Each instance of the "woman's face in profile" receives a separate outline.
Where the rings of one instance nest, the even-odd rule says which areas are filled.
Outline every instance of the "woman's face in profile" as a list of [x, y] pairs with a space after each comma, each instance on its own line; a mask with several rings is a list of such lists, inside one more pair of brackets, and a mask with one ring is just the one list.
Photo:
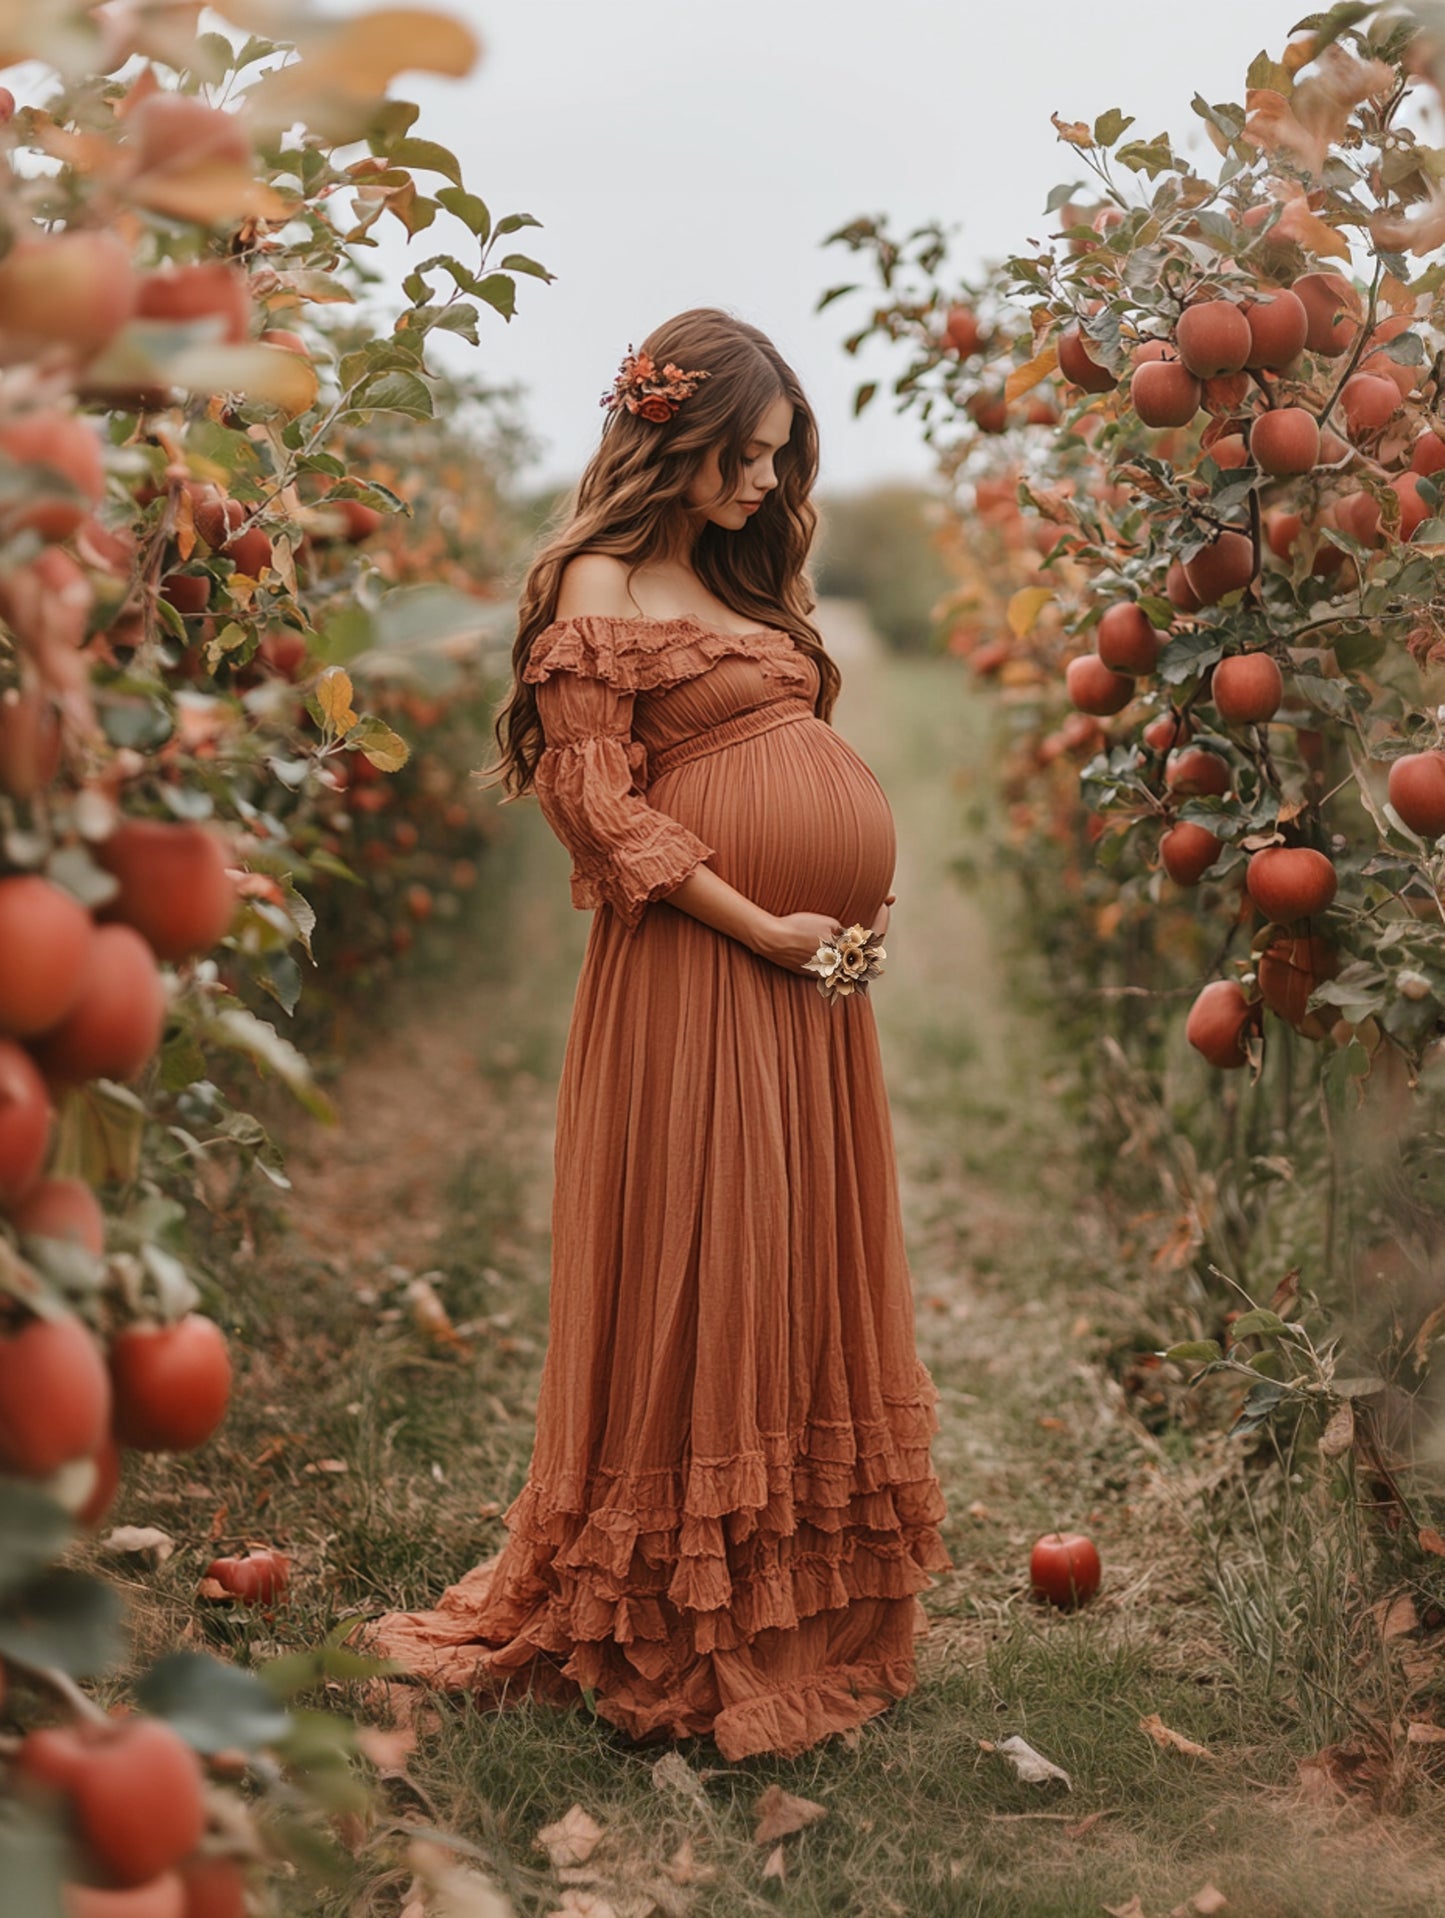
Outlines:
[[687, 501], [710, 523], [731, 530], [741, 530], [761, 506], [767, 494], [777, 485], [776, 457], [788, 443], [793, 425], [793, 405], [781, 395], [762, 413], [744, 447], [744, 460], [734, 488], [724, 489], [717, 448], [709, 449], [687, 489]]

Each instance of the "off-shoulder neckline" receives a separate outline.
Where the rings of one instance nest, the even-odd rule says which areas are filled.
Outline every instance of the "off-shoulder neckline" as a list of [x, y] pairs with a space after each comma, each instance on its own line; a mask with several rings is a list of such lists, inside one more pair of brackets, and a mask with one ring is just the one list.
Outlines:
[[785, 629], [761, 626], [736, 631], [715, 627], [689, 614], [662, 616], [633, 615], [579, 614], [553, 620], [553, 626], [601, 623], [612, 625], [653, 627], [684, 626], [713, 637], [725, 639], [746, 639], [764, 635], [790, 638]]

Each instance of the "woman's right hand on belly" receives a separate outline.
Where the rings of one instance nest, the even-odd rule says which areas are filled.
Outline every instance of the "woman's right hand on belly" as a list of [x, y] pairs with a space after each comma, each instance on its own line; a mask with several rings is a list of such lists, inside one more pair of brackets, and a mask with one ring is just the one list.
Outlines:
[[833, 916], [812, 912], [797, 912], [787, 915], [766, 915], [751, 948], [760, 956], [789, 971], [801, 973], [823, 943], [836, 937], [843, 929], [841, 921]]

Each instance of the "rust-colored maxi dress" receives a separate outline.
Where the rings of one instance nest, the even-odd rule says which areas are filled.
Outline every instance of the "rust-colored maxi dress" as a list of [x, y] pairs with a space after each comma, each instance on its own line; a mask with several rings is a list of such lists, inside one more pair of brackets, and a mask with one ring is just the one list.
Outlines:
[[811, 975], [787, 972], [664, 901], [702, 861], [769, 912], [813, 910], [869, 925], [891, 884], [896, 851], [892, 814], [876, 778], [833, 728], [813, 715], [817, 667], [781, 630], [726, 633], [691, 618], [578, 617], [557, 621], [537, 637], [523, 676], [535, 684], [546, 744], [535, 785], [546, 819], [572, 856], [572, 903], [596, 909], [574, 1003], [559, 1092], [550, 1317], [529, 1480], [505, 1514], [507, 1545], [443, 1595], [437, 1612], [384, 1616], [368, 1639], [420, 1677], [496, 1702], [505, 1687], [566, 1702], [590, 1687], [597, 1712], [639, 1741], [711, 1733], [724, 1758], [794, 1754], [881, 1711], [916, 1683], [914, 1636], [928, 1627], [916, 1594], [951, 1564], [937, 1529], [945, 1508], [929, 1452], [939, 1394], [917, 1354], [890, 1119], [871, 1000], [825, 1001]]

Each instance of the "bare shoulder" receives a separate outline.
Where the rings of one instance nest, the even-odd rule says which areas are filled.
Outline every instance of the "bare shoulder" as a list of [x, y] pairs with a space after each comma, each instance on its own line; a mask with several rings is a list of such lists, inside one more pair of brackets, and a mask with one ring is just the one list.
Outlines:
[[635, 615], [637, 610], [628, 590], [630, 570], [626, 562], [612, 555], [586, 552], [574, 556], [563, 569], [556, 610], [557, 619], [584, 617], [625, 617]]

